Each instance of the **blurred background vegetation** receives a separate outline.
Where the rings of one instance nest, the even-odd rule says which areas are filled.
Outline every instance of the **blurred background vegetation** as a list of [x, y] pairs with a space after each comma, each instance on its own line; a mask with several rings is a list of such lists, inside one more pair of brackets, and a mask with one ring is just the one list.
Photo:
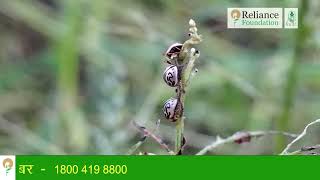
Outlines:
[[[320, 65], [319, 61], [320, 49], [319, 12], [320, 2], [316, 0], [305, 1], [287, 0], [256, 1], [242, 0], [182, 0], [178, 1], [166, 0], [34, 0], [0, 0], [0, 154], [125, 154], [142, 136], [131, 124], [132, 119], [151, 130], [159, 118], [162, 120], [158, 133], [169, 146], [174, 147], [175, 125], [164, 120], [161, 109], [164, 102], [174, 94], [174, 89], [167, 87], [162, 78], [162, 72], [165, 67], [162, 54], [171, 43], [185, 41], [189, 19], [193, 18], [198, 24], [199, 31], [204, 37], [204, 42], [197, 47], [201, 50], [201, 56], [196, 65], [199, 71], [192, 81], [186, 99], [186, 110], [185, 135], [187, 139], [186, 154], [194, 154], [213, 141], [217, 135], [224, 137], [229, 136], [238, 131], [255, 130], [280, 130], [296, 133], [300, 132], [306, 124], [320, 117], [319, 113], [320, 103]], [[271, 29], [232, 30], [226, 28], [226, 13], [228, 7], [299, 7], [299, 30]], [[289, 139], [271, 137], [267, 136], [242, 145], [227, 145], [218, 149], [210, 154], [268, 154], [279, 153]], [[320, 143], [320, 128], [312, 128], [311, 133], [303, 140], [302, 145], [310, 145]], [[166, 153], [158, 144], [150, 139], [138, 150], [161, 154]]]

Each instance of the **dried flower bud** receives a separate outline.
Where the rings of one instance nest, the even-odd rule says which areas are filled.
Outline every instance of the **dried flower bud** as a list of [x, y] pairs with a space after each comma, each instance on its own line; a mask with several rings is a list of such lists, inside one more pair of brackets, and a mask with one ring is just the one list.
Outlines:
[[189, 20], [189, 24], [191, 27], [195, 27], [196, 25], [195, 21], [192, 19]]

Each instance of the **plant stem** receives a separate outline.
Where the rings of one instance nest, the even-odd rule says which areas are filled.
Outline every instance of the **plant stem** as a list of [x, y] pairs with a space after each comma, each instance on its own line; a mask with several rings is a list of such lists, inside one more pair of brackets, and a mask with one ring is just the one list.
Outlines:
[[80, 48], [78, 44], [79, 38], [81, 34], [81, 30], [83, 29], [83, 20], [81, 14], [82, 8], [81, 4], [70, 0], [61, 2], [64, 6], [62, 19], [66, 25], [66, 29], [61, 34], [59, 38], [52, 40], [56, 50], [56, 58], [58, 63], [57, 78], [58, 94], [59, 126], [60, 130], [62, 133], [55, 135], [56, 141], [65, 145], [65, 147], [76, 153], [81, 152], [87, 147], [89, 141], [89, 137], [87, 129], [87, 124], [79, 110], [78, 103], [79, 69], [79, 53]]
[[173, 155], [174, 153], [163, 141], [161, 138], [154, 134], [154, 132], [158, 129], [160, 124], [160, 120], [158, 120], [157, 125], [157, 127], [153, 130], [151, 131], [142, 126], [141, 126], [134, 121], [133, 120], [133, 125], [140, 131], [143, 133], [143, 136], [141, 140], [131, 147], [128, 153], [126, 154], [130, 155], [134, 153], [146, 140], [149, 137], [153, 139], [164, 149], [170, 154]]
[[298, 136], [286, 146], [286, 148], [282, 151], [280, 155], [285, 155], [289, 153], [290, 152], [288, 152], [293, 145], [294, 144], [302, 138], [307, 134], [307, 131], [310, 126], [312, 126], [317, 123], [320, 123], [320, 119], [318, 119], [308, 124], [307, 125], [299, 136]]
[[285, 132], [274, 131], [270, 130], [272, 131], [256, 131], [242, 132], [238, 132], [229, 137], [225, 138], [221, 138], [220, 136], [217, 136], [216, 140], [212, 143], [200, 150], [196, 155], [204, 155], [209, 152], [212, 151], [217, 148], [226, 144], [235, 143], [240, 144], [244, 142], [249, 142], [254, 138], [259, 138], [263, 136], [272, 135], [279, 135], [288, 137], [292, 138], [296, 138], [299, 136], [298, 135]]
[[185, 87], [186, 83], [184, 83], [185, 79], [186, 78], [183, 78], [185, 76], [185, 72], [184, 68], [181, 72], [182, 78], [180, 82], [179, 83], [178, 89], [177, 95], [178, 93], [178, 107], [176, 113], [178, 115], [176, 123], [176, 131], [175, 150], [175, 154], [181, 154], [182, 152], [180, 151], [183, 145], [182, 144], [183, 139], [184, 123], [184, 107], [185, 91]]
[[182, 154], [182, 148], [184, 141], [183, 130], [184, 132], [184, 119], [185, 121], [184, 112], [184, 105], [186, 90], [194, 65], [195, 60], [200, 57], [200, 53], [193, 48], [192, 47], [193, 45], [198, 44], [202, 41], [202, 36], [197, 33], [196, 22], [195, 24], [194, 20], [190, 19], [189, 23], [190, 29], [189, 28], [190, 34], [189, 32], [190, 39], [184, 42], [184, 43], [181, 50], [178, 61], [183, 67], [181, 70], [180, 75], [181, 79], [178, 86], [177, 91], [178, 103], [175, 111], [176, 117], [176, 132], [175, 149], [175, 153], [178, 154]]
[[[284, 97], [283, 103], [282, 106], [282, 111], [280, 115], [280, 117], [277, 122], [277, 130], [282, 131], [288, 131], [289, 120], [292, 116], [291, 110], [292, 110], [297, 82], [298, 64], [303, 52], [303, 48], [306, 37], [306, 33], [304, 23], [304, 17], [306, 16], [308, 5], [308, 0], [302, 0], [301, 3], [299, 10], [300, 10], [298, 20], [300, 25], [299, 29], [296, 30], [296, 39], [294, 52], [294, 56], [288, 71], [287, 76], [287, 81], [285, 85], [283, 93]], [[282, 150], [286, 143], [286, 141], [285, 137], [281, 136], [280, 135], [277, 139], [276, 150], [278, 152]]]
[[200, 56], [199, 52], [195, 52], [195, 51], [194, 47], [188, 51], [188, 56], [183, 60], [187, 62], [187, 63], [184, 67], [181, 72], [181, 80], [178, 87], [178, 101], [179, 103], [177, 113], [179, 115], [176, 124], [176, 136], [175, 149], [175, 153], [178, 154], [183, 153], [180, 151], [183, 145], [182, 143], [183, 141], [184, 121], [185, 117], [184, 116], [184, 105], [186, 90], [187, 84], [188, 86], [189, 81], [194, 65], [195, 60]]
[[184, 117], [182, 117], [177, 120], [176, 129], [176, 137], [175, 152], [177, 155], [180, 151], [182, 146], [183, 137], [184, 125]]

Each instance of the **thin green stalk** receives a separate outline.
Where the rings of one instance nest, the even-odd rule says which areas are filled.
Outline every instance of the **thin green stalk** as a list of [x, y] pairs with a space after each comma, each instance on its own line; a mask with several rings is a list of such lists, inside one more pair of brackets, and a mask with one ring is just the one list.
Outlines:
[[62, 19], [66, 26], [66, 29], [60, 34], [58, 38], [54, 39], [54, 43], [56, 51], [56, 56], [58, 64], [57, 76], [58, 94], [58, 105], [60, 120], [60, 132], [65, 132], [57, 135], [57, 139], [60, 143], [62, 142], [66, 148], [71, 149], [75, 152], [80, 152], [87, 147], [88, 139], [88, 133], [86, 129], [87, 124], [79, 110], [78, 103], [78, 89], [79, 83], [78, 79], [79, 69], [79, 49], [80, 51], [79, 39], [82, 28], [81, 3], [70, 0], [62, 1], [64, 7]]
[[180, 74], [181, 76], [181, 80], [179, 83], [178, 90], [177, 95], [178, 93], [178, 107], [176, 111], [177, 116], [178, 115], [176, 123], [176, 132], [175, 149], [175, 153], [178, 154], [182, 154], [183, 138], [184, 138], [183, 134], [184, 130], [184, 119], [185, 121], [184, 112], [184, 105], [186, 93], [186, 88], [189, 83], [189, 82], [192, 72], [194, 65], [195, 60], [199, 58], [200, 54], [200, 52], [191, 47], [196, 44], [199, 44], [202, 40], [202, 36], [197, 34], [197, 30], [195, 22], [192, 20], [189, 21], [190, 29], [190, 39], [185, 42], [181, 51], [180, 58], [180, 63], [184, 65], [182, 69]]
[[178, 89], [177, 95], [178, 93], [178, 104], [177, 113], [178, 115], [176, 123], [176, 132], [175, 149], [175, 153], [178, 154], [179, 154], [182, 147], [183, 136], [184, 126], [184, 107], [185, 91], [185, 87], [186, 83], [184, 83], [185, 78], [185, 74], [183, 69], [181, 73], [182, 77], [182, 79], [179, 83]]
[[[277, 125], [277, 130], [282, 131], [288, 131], [289, 121], [292, 117], [292, 111], [291, 111], [293, 106], [295, 94], [297, 83], [297, 78], [299, 61], [302, 55], [303, 51], [303, 47], [305, 43], [306, 35], [306, 28], [304, 24], [304, 17], [306, 16], [308, 8], [309, 2], [308, 0], [301, 0], [300, 2], [301, 4], [299, 10], [299, 15], [298, 19], [299, 23], [299, 27], [296, 31], [296, 39], [294, 52], [294, 56], [288, 71], [287, 77], [287, 81], [285, 85], [283, 90], [283, 94], [284, 98], [282, 106], [282, 111], [276, 125]], [[282, 136], [277, 137], [276, 146], [276, 151], [278, 152], [282, 150], [286, 143], [286, 138]]]
[[183, 143], [184, 124], [184, 117], [182, 117], [177, 120], [176, 129], [176, 139], [175, 144], [176, 142], [175, 147], [175, 153], [178, 154], [181, 149], [182, 145], [183, 147], [182, 141]]

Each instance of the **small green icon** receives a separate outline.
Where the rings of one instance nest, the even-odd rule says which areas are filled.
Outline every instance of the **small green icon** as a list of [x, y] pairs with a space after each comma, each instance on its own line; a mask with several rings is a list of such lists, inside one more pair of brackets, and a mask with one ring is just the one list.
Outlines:
[[295, 19], [295, 13], [292, 11], [291, 10], [288, 16], [288, 20], [292, 23], [294, 23]]
[[297, 22], [297, 16], [295, 12], [295, 11], [290, 10], [288, 13], [286, 24], [288, 26], [295, 26]]

